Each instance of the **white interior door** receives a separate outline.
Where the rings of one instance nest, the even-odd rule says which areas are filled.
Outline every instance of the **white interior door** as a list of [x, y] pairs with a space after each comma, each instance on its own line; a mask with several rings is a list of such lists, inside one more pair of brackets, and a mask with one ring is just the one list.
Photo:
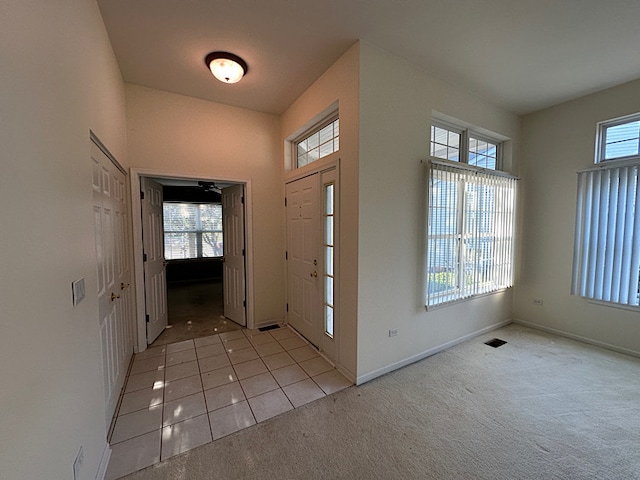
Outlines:
[[166, 284], [166, 264], [164, 256], [163, 198], [162, 185], [148, 178], [142, 178], [141, 186], [142, 194], [141, 202], [142, 210], [142, 221], [145, 297], [145, 301], [147, 324], [147, 343], [151, 344], [162, 332], [166, 327], [168, 323]]
[[223, 271], [224, 313], [225, 317], [245, 327], [246, 325], [245, 261], [244, 209], [244, 185], [235, 185], [222, 189], [223, 229], [223, 248], [224, 252]]
[[316, 174], [286, 184], [287, 261], [288, 289], [288, 323], [313, 344], [318, 347], [322, 336], [322, 304], [321, 221], [320, 174]]
[[128, 254], [129, 236], [126, 202], [125, 176], [93, 141], [91, 147], [94, 220], [97, 262], [97, 286], [100, 332], [106, 412], [105, 421], [108, 429], [114, 413], [120, 392], [124, 384], [127, 368], [133, 352], [133, 321], [130, 282], [131, 273]]

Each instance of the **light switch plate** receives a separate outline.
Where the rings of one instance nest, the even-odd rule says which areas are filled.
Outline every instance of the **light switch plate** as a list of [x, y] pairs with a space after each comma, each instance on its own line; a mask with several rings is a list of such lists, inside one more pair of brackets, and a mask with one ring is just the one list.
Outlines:
[[85, 295], [85, 280], [86, 279], [82, 278], [73, 282], [72, 283], [72, 293], [73, 305], [76, 306], [84, 299]]

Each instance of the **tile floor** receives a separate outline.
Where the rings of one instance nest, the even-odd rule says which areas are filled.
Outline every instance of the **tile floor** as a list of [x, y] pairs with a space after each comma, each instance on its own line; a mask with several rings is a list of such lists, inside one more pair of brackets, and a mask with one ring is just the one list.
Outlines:
[[350, 382], [291, 329], [284, 327], [266, 332], [239, 330], [151, 348], [135, 356], [127, 381], [110, 442], [112, 453], [106, 476], [107, 480], [115, 479], [196, 447], [215, 440], [350, 386]]

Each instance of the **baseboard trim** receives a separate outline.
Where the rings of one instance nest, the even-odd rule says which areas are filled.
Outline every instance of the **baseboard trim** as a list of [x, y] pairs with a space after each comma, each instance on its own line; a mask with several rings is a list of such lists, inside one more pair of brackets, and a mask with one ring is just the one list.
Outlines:
[[388, 373], [416, 362], [433, 355], [473, 338], [502, 327], [512, 323], [511, 318], [488, 326], [438, 346], [429, 349], [425, 351], [371, 372], [361, 375], [356, 378], [356, 384], [360, 385]]
[[628, 349], [596, 340], [561, 330], [541, 325], [518, 319], [514, 319], [513, 323], [534, 329], [543, 331], [563, 337], [602, 348], [616, 352], [640, 358], [640, 352], [634, 350]]
[[105, 442], [105, 445], [101, 459], [95, 478], [97, 480], [104, 480], [108, 466], [110, 458], [111, 453], [111, 449], [108, 443]]

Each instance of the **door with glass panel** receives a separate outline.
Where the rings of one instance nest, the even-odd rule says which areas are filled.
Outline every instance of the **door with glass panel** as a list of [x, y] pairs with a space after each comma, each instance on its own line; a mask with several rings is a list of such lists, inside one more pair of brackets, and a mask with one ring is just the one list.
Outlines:
[[286, 184], [287, 258], [288, 299], [287, 308], [288, 323], [311, 343], [326, 354], [330, 359], [334, 359], [334, 314], [335, 306], [334, 295], [336, 274], [335, 267], [335, 169], [328, 172], [317, 173]]

